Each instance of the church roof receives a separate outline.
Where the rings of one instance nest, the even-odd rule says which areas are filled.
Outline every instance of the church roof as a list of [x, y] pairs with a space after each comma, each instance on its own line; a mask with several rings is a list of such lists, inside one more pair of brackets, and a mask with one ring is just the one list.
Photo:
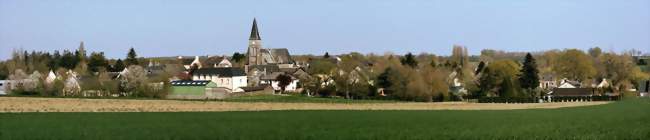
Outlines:
[[268, 58], [273, 60], [267, 60], [267, 63], [284, 64], [294, 63], [293, 59], [291, 57], [287, 48], [274, 48], [270, 49], [261, 49], [260, 52], [264, 55], [269, 55], [270, 58]]
[[261, 37], [260, 37], [256, 21], [256, 19], [254, 19], [251, 32], [249, 40], [261, 40]]

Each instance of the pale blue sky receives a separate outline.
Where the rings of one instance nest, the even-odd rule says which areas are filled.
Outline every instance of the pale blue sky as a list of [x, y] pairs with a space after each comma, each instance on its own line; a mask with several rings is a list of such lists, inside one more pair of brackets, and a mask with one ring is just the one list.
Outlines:
[[236, 51], [245, 53], [253, 17], [257, 17], [264, 46], [268, 48], [289, 48], [292, 54], [322, 54], [327, 51], [333, 54], [352, 52], [375, 53], [393, 52], [401, 54], [407, 52], [426, 52], [449, 56], [453, 44], [466, 45], [474, 55], [484, 48], [512, 51], [537, 51], [560, 48], [577, 48], [584, 49], [599, 45], [605, 50], [620, 51], [634, 49], [647, 51], [650, 46], [650, 0], [644, 0], [429, 0], [355, 0], [351, 1], [337, 0], [279, 0], [257, 1], [235, 0], [191, 0], [185, 1], [173, 0], [0, 0], [0, 59], [7, 59], [14, 48], [30, 50], [76, 49], [80, 41], [84, 41], [89, 51], [104, 51], [110, 58], [124, 58], [129, 47], [135, 47], [141, 56], [211, 55], [231, 54]]

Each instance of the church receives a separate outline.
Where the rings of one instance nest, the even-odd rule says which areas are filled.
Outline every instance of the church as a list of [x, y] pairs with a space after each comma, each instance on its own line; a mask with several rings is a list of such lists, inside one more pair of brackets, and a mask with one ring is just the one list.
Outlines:
[[270, 85], [276, 90], [280, 89], [277, 85], [278, 82], [274, 80], [279, 76], [283, 74], [290, 75], [293, 80], [290, 85], [287, 86], [287, 91], [295, 91], [298, 83], [298, 77], [305, 74], [304, 70], [295, 65], [295, 61], [292, 59], [288, 49], [284, 48], [263, 48], [261, 38], [256, 19], [254, 19], [249, 39], [247, 54], [247, 62], [244, 68], [248, 77], [249, 86], [257, 86]]
[[256, 65], [279, 64], [293, 64], [294, 62], [291, 57], [287, 48], [266, 49], [262, 48], [261, 38], [259, 33], [256, 19], [254, 19], [250, 36], [247, 54], [248, 62], [247, 60], [247, 65]]

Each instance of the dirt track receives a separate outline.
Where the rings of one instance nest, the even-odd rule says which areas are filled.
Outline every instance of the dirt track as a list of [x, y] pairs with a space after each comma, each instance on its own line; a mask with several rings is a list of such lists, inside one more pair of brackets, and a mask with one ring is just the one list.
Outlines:
[[194, 101], [156, 100], [107, 99], [85, 99], [63, 98], [45, 98], [23, 97], [0, 97], [0, 112], [185, 112], [190, 111], [194, 112], [203, 111], [250, 111], [273, 110], [499, 110], [522, 109], [545, 108], [557, 108], [606, 104], [610, 102], [582, 102], [560, 103], [540, 103], [518, 104], [504, 104], [453, 102], [435, 103], [354, 103], [350, 104], [342, 103], [259, 103], [255, 102], [249, 103], [240, 102]]

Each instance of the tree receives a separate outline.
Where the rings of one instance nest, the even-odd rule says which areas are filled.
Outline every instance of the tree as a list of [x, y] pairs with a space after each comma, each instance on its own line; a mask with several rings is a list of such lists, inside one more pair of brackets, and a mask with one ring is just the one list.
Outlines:
[[518, 89], [520, 89], [516, 86], [516, 83], [512, 80], [513, 78], [509, 76], [504, 76], [499, 88], [499, 96], [502, 97], [520, 97], [519, 94], [520, 93]]
[[9, 73], [8, 68], [7, 70], [6, 62], [0, 61], [0, 79], [4, 80], [5, 79], [8, 77]]
[[624, 54], [618, 55], [614, 53], [606, 53], [602, 55], [601, 61], [604, 67], [604, 78], [609, 79], [611, 83], [614, 87], [616, 89], [622, 90], [626, 88], [631, 88], [631, 83], [635, 82], [638, 80], [643, 80], [647, 78], [647, 74], [643, 73], [637, 65], [635, 65], [634, 61], [629, 52]]
[[139, 65], [138, 58], [137, 60], [137, 55], [134, 49], [135, 48], [130, 48], [129, 53], [128, 51], [127, 58], [125, 60], [126, 65], [128, 66], [135, 65]]
[[237, 63], [242, 62], [245, 58], [246, 56], [245, 55], [238, 52], [235, 52], [232, 56], [232, 60]]
[[61, 55], [61, 60], [59, 60], [60, 65], [59, 63], [58, 65], [67, 69], [73, 69], [77, 66], [78, 62], [78, 59], [76, 59], [75, 55], [71, 52], [67, 50], [64, 50], [63, 53], [62, 57]]
[[108, 62], [104, 55], [104, 53], [102, 52], [96, 53], [98, 52], [93, 52], [90, 57], [88, 65], [88, 69], [93, 73], [98, 72], [101, 70], [106, 70], [106, 69], [108, 66]]
[[597, 47], [593, 48], [590, 48], [588, 51], [589, 55], [590, 55], [595, 58], [599, 57], [602, 53], [602, 52], [601, 48]]
[[557, 59], [556, 59], [552, 69], [558, 75], [571, 80], [575, 80], [584, 81], [588, 79], [593, 77], [596, 73], [596, 72], [593, 66], [593, 62], [591, 58], [586, 54], [582, 51], [575, 49], [568, 49], [561, 53]]
[[406, 65], [411, 67], [413, 68], [417, 67], [418, 63], [413, 54], [409, 52], [410, 53], [407, 53], [402, 59], [401, 57], [401, 61], [402, 65]]
[[75, 54], [77, 57], [78, 61], [85, 61], [87, 57], [85, 48], [83, 40], [82, 42], [81, 40], [80, 45]]
[[481, 71], [482, 72], [485, 67], [485, 63], [482, 61], [480, 61], [478, 65], [476, 70], [475, 71], [474, 75], [478, 75]]
[[327, 75], [331, 74], [336, 67], [337, 66], [333, 63], [329, 61], [325, 60], [315, 60], [311, 61], [308, 69], [307, 70], [308, 73], [313, 74], [320, 74]]
[[377, 85], [382, 88], [386, 88], [385, 89], [392, 86], [393, 83], [389, 80], [389, 76], [395, 73], [395, 72], [391, 67], [387, 67], [377, 78]]
[[123, 95], [128, 96], [137, 96], [135, 97], [142, 95], [142, 90], [140, 90], [145, 88], [147, 83], [147, 78], [146, 73], [143, 67], [136, 65], [132, 65], [127, 68], [128, 70], [127, 72], [123, 74], [123, 78], [120, 81], [120, 86], [125, 94]]
[[323, 57], [324, 58], [328, 59], [329, 57], [330, 59], [330, 56], [328, 52], [326, 52]]
[[289, 75], [285, 74], [281, 74], [277, 76], [275, 80], [278, 81], [278, 85], [281, 89], [280, 95], [281, 94], [285, 91], [285, 90], [288, 85], [291, 84], [292, 80], [292, 77]]
[[117, 59], [119, 60], [116, 60], [115, 64], [112, 66], [113, 72], [118, 72], [124, 70], [126, 67], [124, 63], [121, 59]]
[[[520, 66], [515, 62], [511, 60], [498, 60], [489, 64], [483, 71], [479, 80], [479, 88], [482, 96], [486, 96], [509, 95], [500, 92], [511, 91], [511, 89], [503, 89], [504, 85], [509, 87], [504, 88], [520, 88], [514, 86], [516, 79]], [[509, 83], [503, 83], [506, 82], [511, 82]]]
[[539, 73], [535, 60], [530, 53], [527, 53], [525, 60], [522, 67], [520, 71], [519, 80], [521, 88], [526, 89], [530, 92], [539, 86], [539, 78], [540, 80], [538, 73]]

